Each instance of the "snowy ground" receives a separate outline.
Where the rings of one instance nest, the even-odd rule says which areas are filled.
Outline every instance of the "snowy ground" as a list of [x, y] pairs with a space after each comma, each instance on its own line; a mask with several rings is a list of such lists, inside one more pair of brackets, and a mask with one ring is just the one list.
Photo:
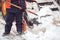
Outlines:
[[[15, 35], [17, 34], [16, 29], [14, 23], [15, 25], [15, 21], [13, 24], [10, 35], [3, 37], [2, 35], [4, 31], [5, 22], [0, 11], [0, 40], [60, 40], [60, 19], [58, 19], [59, 17], [56, 12], [53, 12], [47, 7], [43, 8], [42, 8], [40, 12], [36, 13], [37, 14], [38, 14], [37, 18], [38, 17], [37, 21], [42, 23], [43, 24], [35, 25], [34, 23], [34, 27], [35, 28], [31, 29], [27, 27], [26, 33], [22, 35]], [[34, 16], [32, 15], [28, 14], [31, 16]], [[43, 11], [44, 11], [44, 12], [43, 13]]]
[[[40, 11], [38, 10], [39, 8], [38, 8], [36, 3], [29, 3], [27, 2], [27, 4], [28, 4], [29, 8], [28, 9], [36, 13], [38, 16], [36, 16], [32, 14], [28, 14], [28, 19], [33, 19], [33, 18], [37, 18], [37, 21], [43, 24], [42, 24], [37, 25], [35, 24], [33, 25], [34, 28], [33, 29], [31, 29], [28, 26], [25, 34], [22, 35], [16, 35], [18, 33], [16, 32], [16, 26], [15, 26], [15, 22], [14, 22], [11, 30], [10, 35], [4, 37], [2, 35], [4, 31], [4, 27], [5, 27], [5, 22], [0, 11], [0, 40], [60, 40], [60, 13], [58, 11], [54, 11], [53, 12], [48, 8], [48, 6], [45, 7], [40, 9]], [[42, 1], [40, 1], [38, 0], [37, 2], [43, 2], [44, 1], [45, 2], [45, 1], [49, 1], [49, 0], [42, 0]], [[34, 10], [31, 10], [33, 6], [34, 7]], [[32, 17], [32, 16], [34, 16]], [[51, 1], [51, 0], [50, 0]]]

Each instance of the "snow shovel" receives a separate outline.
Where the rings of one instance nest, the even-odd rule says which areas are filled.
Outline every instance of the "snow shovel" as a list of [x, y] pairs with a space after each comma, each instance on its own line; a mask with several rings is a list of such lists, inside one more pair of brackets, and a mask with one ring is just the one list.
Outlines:
[[[23, 33], [27, 32], [26, 31], [26, 20], [24, 18], [24, 12], [23, 14], [23, 26], [22, 24], [23, 29]], [[21, 7], [16, 5], [9, 2], [6, 2], [9, 4], [17, 8], [22, 9]], [[37, 14], [35, 14], [35, 13], [30, 11], [26, 9], [25, 11], [30, 12], [32, 14], [36, 15], [37, 16]]]
[[[17, 8], [22, 9], [21, 7], [16, 5], [9, 2], [5, 2]], [[38, 15], [33, 12], [32, 13], [31, 11], [26, 9], [26, 10], [24, 11], [29, 12], [32, 14], [36, 15], [36, 16]]]

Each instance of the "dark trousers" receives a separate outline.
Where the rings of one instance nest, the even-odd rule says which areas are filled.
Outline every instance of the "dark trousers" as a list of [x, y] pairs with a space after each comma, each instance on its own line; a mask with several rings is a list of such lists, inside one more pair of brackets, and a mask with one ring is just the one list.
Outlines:
[[5, 31], [6, 32], [8, 32], [9, 33], [11, 29], [12, 25], [12, 23], [14, 20], [15, 17], [16, 24], [17, 32], [22, 32], [22, 17], [23, 11], [15, 12], [8, 12], [7, 10], [6, 18], [5, 22], [6, 20]]

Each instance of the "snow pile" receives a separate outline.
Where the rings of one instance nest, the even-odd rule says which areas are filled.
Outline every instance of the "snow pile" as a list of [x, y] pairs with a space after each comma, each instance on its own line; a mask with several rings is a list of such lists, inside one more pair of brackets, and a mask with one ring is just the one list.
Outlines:
[[[60, 27], [59, 27], [55, 25], [54, 26], [52, 22], [55, 20], [53, 20], [55, 16], [53, 16], [53, 12], [49, 9], [51, 8], [46, 7], [42, 8], [39, 12], [35, 13], [39, 16], [37, 16], [29, 13], [29, 15], [28, 13], [29, 17], [28, 15], [29, 19], [38, 18], [37, 21], [41, 23], [43, 23], [38, 25], [34, 24], [33, 26], [35, 27], [32, 29], [31, 29], [27, 27], [26, 33], [22, 35], [15, 35], [17, 34], [16, 30], [15, 26], [16, 28], [15, 23], [14, 21], [12, 28], [11, 33], [11, 34], [5, 37], [2, 37], [2, 33], [4, 32], [4, 25], [0, 23], [0, 40], [60, 40], [60, 36], [59, 38], [60, 34]], [[1, 21], [4, 19], [0, 20]]]
[[[22, 36], [25, 38], [27, 39], [25, 40], [60, 40], [59, 36], [60, 35], [60, 33], [59, 35], [60, 32], [59, 33], [60, 30], [58, 31], [57, 33], [56, 30], [58, 30], [56, 26], [54, 24], [53, 26], [53, 22], [52, 24], [54, 18], [53, 13], [50, 9], [51, 8], [45, 7], [41, 9], [40, 12], [36, 13], [37, 15], [38, 13], [38, 17], [37, 21], [42, 23], [43, 24], [35, 25], [34, 23], [34, 28], [32, 29], [27, 29], [27, 33], [24, 35]], [[59, 34], [58, 36], [57, 34], [58, 34]], [[29, 17], [30, 17], [30, 16], [29, 15]], [[34, 17], [34, 16], [33, 15], [33, 17]], [[60, 26], [59, 28], [60, 29]]]
[[38, 12], [39, 10], [39, 8], [36, 2], [26, 2], [26, 5], [27, 9], [28, 9], [34, 12]]

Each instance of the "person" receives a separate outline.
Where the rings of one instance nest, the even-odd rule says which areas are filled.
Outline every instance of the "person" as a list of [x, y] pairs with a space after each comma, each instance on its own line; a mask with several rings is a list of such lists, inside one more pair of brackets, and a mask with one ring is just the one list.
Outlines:
[[6, 0], [6, 2], [9, 2], [16, 5], [21, 7], [21, 9], [15, 7], [7, 3], [6, 4], [6, 20], [5, 18], [6, 23], [5, 28], [5, 33], [4, 31], [3, 35], [7, 35], [10, 34], [11, 29], [12, 25], [12, 21], [13, 23], [15, 17], [16, 21], [15, 19], [16, 23], [17, 32], [20, 34], [22, 34], [22, 17], [23, 13], [25, 10], [26, 9], [25, 0]]

